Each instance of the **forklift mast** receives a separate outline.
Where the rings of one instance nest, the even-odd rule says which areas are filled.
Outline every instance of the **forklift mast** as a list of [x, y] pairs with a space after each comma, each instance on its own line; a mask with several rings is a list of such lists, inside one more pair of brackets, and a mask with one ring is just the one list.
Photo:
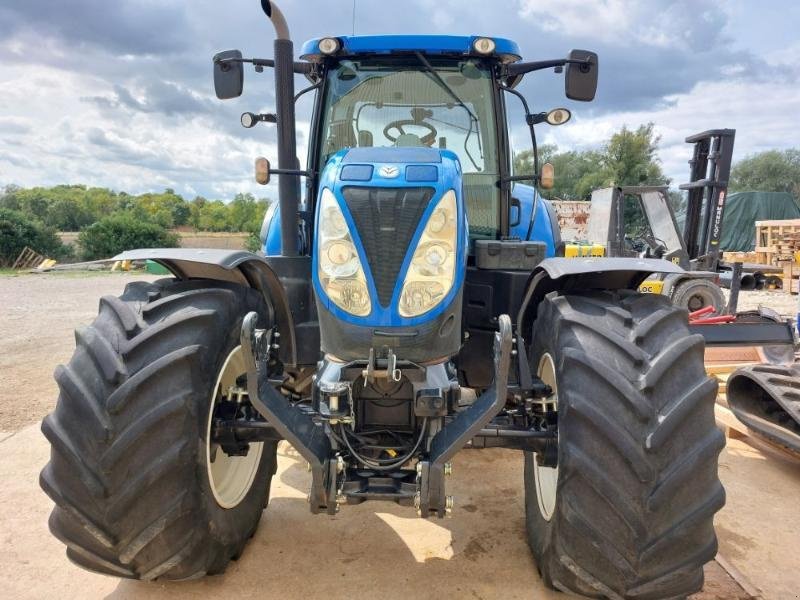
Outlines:
[[720, 260], [720, 244], [722, 232], [723, 215], [731, 166], [735, 134], [734, 129], [717, 129], [703, 132], [686, 138], [685, 142], [694, 144], [693, 156], [690, 162], [690, 182], [680, 185], [680, 189], [688, 191], [683, 237], [690, 261], [691, 270], [717, 271]]

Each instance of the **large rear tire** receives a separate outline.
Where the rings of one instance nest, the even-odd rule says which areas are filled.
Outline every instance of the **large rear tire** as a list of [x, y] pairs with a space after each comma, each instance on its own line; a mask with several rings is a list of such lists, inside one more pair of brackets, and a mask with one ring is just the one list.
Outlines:
[[276, 442], [252, 443], [247, 457], [238, 457], [224, 469], [210, 461], [232, 460], [220, 448], [209, 445], [210, 415], [223, 387], [238, 378], [238, 340], [242, 319], [250, 310], [266, 317], [269, 308], [255, 290], [221, 282], [164, 280], [154, 283], [129, 283], [121, 297], [103, 297], [96, 321], [76, 332], [77, 349], [68, 365], [56, 368], [55, 376], [61, 391], [55, 411], [44, 419], [41, 429], [51, 444], [51, 459], [40, 475], [41, 486], [56, 504], [49, 521], [51, 532], [67, 546], [67, 556], [81, 567], [105, 574], [138, 579], [186, 579], [223, 572], [230, 560], [236, 558], [254, 533], [269, 496], [270, 481], [276, 467]]
[[525, 456], [526, 517], [529, 543], [546, 585], [592, 597], [652, 599], [683, 597], [702, 588], [704, 564], [714, 558], [717, 548], [712, 516], [724, 505], [724, 491], [717, 475], [717, 458], [725, 439], [714, 423], [714, 406], [717, 384], [704, 373], [702, 336], [688, 334], [686, 312], [670, 304], [668, 298], [649, 294], [603, 292], [563, 295], [553, 292], [540, 304], [532, 335], [531, 369], [555, 390], [550, 404], [558, 409], [558, 468], [540, 466], [534, 453]]

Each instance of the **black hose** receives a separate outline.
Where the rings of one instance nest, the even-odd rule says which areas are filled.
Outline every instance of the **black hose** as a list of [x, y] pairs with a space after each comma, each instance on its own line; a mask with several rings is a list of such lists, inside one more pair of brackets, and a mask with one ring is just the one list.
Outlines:
[[389, 460], [385, 459], [369, 459], [362, 456], [353, 448], [350, 442], [347, 431], [342, 423], [340, 426], [342, 429], [342, 436], [346, 446], [354, 458], [360, 463], [371, 470], [380, 471], [388, 471], [393, 470], [411, 459], [419, 447], [425, 435], [429, 419], [425, 417], [420, 428], [420, 433], [412, 449], [405, 455], [399, 458]]

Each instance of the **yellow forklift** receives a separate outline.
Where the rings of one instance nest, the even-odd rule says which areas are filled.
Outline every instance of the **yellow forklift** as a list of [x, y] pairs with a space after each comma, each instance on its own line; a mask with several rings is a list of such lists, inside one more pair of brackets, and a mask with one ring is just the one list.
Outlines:
[[[735, 133], [734, 129], [718, 129], [703, 132], [686, 138], [686, 142], [694, 145], [693, 156], [690, 162], [690, 181], [679, 188], [688, 192], [685, 221], [682, 232], [670, 203], [667, 186], [622, 186], [600, 189], [592, 193], [587, 238], [593, 243], [586, 250], [566, 249], [567, 254], [581, 254], [666, 259], [684, 268], [687, 272], [676, 274], [653, 274], [640, 287], [640, 291], [666, 295], [677, 305], [695, 312], [710, 306], [719, 316], [726, 312], [726, 301], [719, 285], [722, 225], [723, 214], [731, 165]], [[639, 213], [639, 223], [634, 231], [627, 231], [626, 224], [630, 222], [630, 212]]]

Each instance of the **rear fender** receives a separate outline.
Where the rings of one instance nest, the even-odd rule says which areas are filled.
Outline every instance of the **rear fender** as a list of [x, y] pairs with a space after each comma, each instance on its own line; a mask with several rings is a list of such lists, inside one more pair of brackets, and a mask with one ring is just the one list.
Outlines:
[[681, 267], [665, 260], [655, 259], [621, 258], [558, 258], [544, 259], [531, 274], [516, 321], [518, 332], [524, 334], [530, 331], [536, 316], [538, 305], [547, 294], [553, 291], [568, 292], [572, 291], [636, 289], [652, 273], [680, 274], [685, 272]]
[[310, 287], [310, 257], [266, 257], [243, 250], [169, 248], [165, 249], [141, 249], [124, 252], [114, 257], [110, 261], [139, 260], [151, 260], [164, 266], [178, 279], [195, 279], [199, 278], [236, 283], [259, 290], [273, 311], [276, 325], [280, 334], [280, 347], [279, 356], [284, 364], [293, 366], [297, 364], [298, 347], [296, 331], [297, 324], [316, 320], [315, 309]]

